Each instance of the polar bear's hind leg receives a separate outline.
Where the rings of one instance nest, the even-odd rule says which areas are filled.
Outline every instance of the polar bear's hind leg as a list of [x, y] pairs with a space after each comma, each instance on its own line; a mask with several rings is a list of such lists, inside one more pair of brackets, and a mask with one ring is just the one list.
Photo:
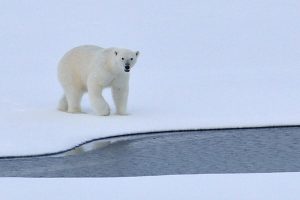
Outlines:
[[65, 95], [63, 95], [59, 102], [57, 109], [61, 111], [66, 112], [68, 111], [68, 105], [67, 100]]
[[70, 91], [64, 95], [66, 95], [67, 105], [68, 105], [67, 109], [67, 112], [72, 113], [81, 113], [81, 107], [80, 105], [83, 94], [83, 92], [81, 91], [74, 91], [70, 92]]

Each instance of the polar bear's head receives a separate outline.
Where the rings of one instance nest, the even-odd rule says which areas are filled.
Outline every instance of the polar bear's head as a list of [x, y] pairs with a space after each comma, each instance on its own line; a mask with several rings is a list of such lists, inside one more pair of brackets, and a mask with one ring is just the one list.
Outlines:
[[130, 72], [130, 71], [133, 67], [135, 64], [137, 60], [138, 54], [139, 56], [139, 51], [133, 51], [126, 49], [118, 48], [114, 48], [113, 52], [115, 57], [114, 62], [115, 60], [115, 66], [120, 70], [124, 72]]

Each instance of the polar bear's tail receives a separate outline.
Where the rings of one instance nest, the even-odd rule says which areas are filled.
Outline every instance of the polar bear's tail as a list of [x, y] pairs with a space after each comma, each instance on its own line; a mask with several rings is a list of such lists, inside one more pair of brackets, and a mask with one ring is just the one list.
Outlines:
[[66, 112], [68, 109], [68, 105], [67, 100], [65, 95], [63, 95], [59, 102], [57, 109], [61, 111], [62, 111]]

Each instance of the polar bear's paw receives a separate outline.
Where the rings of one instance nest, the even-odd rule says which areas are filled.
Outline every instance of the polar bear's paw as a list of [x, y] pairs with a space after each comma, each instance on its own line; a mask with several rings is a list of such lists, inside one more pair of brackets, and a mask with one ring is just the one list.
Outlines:
[[104, 116], [109, 116], [110, 114], [110, 110], [109, 109], [107, 110], [101, 111], [96, 113], [97, 115]]
[[68, 104], [65, 96], [63, 96], [60, 100], [58, 104], [57, 109], [63, 112], [67, 112], [68, 110]]
[[68, 108], [68, 113], [73, 113], [74, 114], [78, 113], [82, 113], [80, 108]]
[[125, 111], [117, 111], [116, 114], [118, 115], [125, 116], [130, 115]]
[[105, 105], [100, 108], [102, 109], [97, 109], [96, 111], [96, 115], [105, 116], [111, 115], [110, 114], [110, 109], [108, 105], [106, 103]]

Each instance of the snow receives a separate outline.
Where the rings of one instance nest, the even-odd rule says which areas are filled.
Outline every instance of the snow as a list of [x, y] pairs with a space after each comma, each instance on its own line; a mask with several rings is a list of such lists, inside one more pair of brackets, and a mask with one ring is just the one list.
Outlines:
[[148, 177], [122, 178], [66, 178], [62, 179], [56, 178], [50, 179], [38, 178], [40, 179], [17, 178], [4, 178], [0, 179], [0, 190], [1, 198], [7, 200], [27, 199], [34, 200], [38, 199], [49, 200], [61, 200], [70, 199], [74, 200], [85, 199], [112, 199], [116, 200], [141, 199], [145, 200], [162, 199], [183, 200], [181, 199], [197, 200], [201, 199], [218, 200], [230, 200], [234, 199], [251, 200], [261, 200], [270, 199], [275, 200], [298, 199], [300, 194], [299, 189], [300, 173], [273, 173], [271, 174], [238, 174], [216, 175], [192, 175], [170, 176]]
[[[108, 136], [142, 132], [166, 130], [279, 125], [291, 125], [300, 123], [300, 97], [299, 93], [300, 77], [300, 2], [296, 0], [248, 0], [176, 1], [170, 0], [157, 3], [145, 0], [133, 1], [119, 0], [115, 1], [103, 0], [42, 1], [32, 0], [22, 2], [15, 0], [1, 0], [0, 5], [0, 44], [0, 91], [2, 95], [0, 102], [0, 156], [10, 156], [49, 153], [67, 149], [85, 141]], [[82, 44], [93, 44], [105, 47], [118, 46], [140, 51], [141, 55], [131, 75], [129, 106], [130, 116], [116, 116], [102, 117], [93, 115], [88, 100], [84, 99], [83, 108], [88, 114], [69, 114], [56, 111], [56, 106], [62, 92], [56, 77], [57, 62], [67, 50]], [[109, 89], [104, 93], [111, 106], [112, 102]]]

